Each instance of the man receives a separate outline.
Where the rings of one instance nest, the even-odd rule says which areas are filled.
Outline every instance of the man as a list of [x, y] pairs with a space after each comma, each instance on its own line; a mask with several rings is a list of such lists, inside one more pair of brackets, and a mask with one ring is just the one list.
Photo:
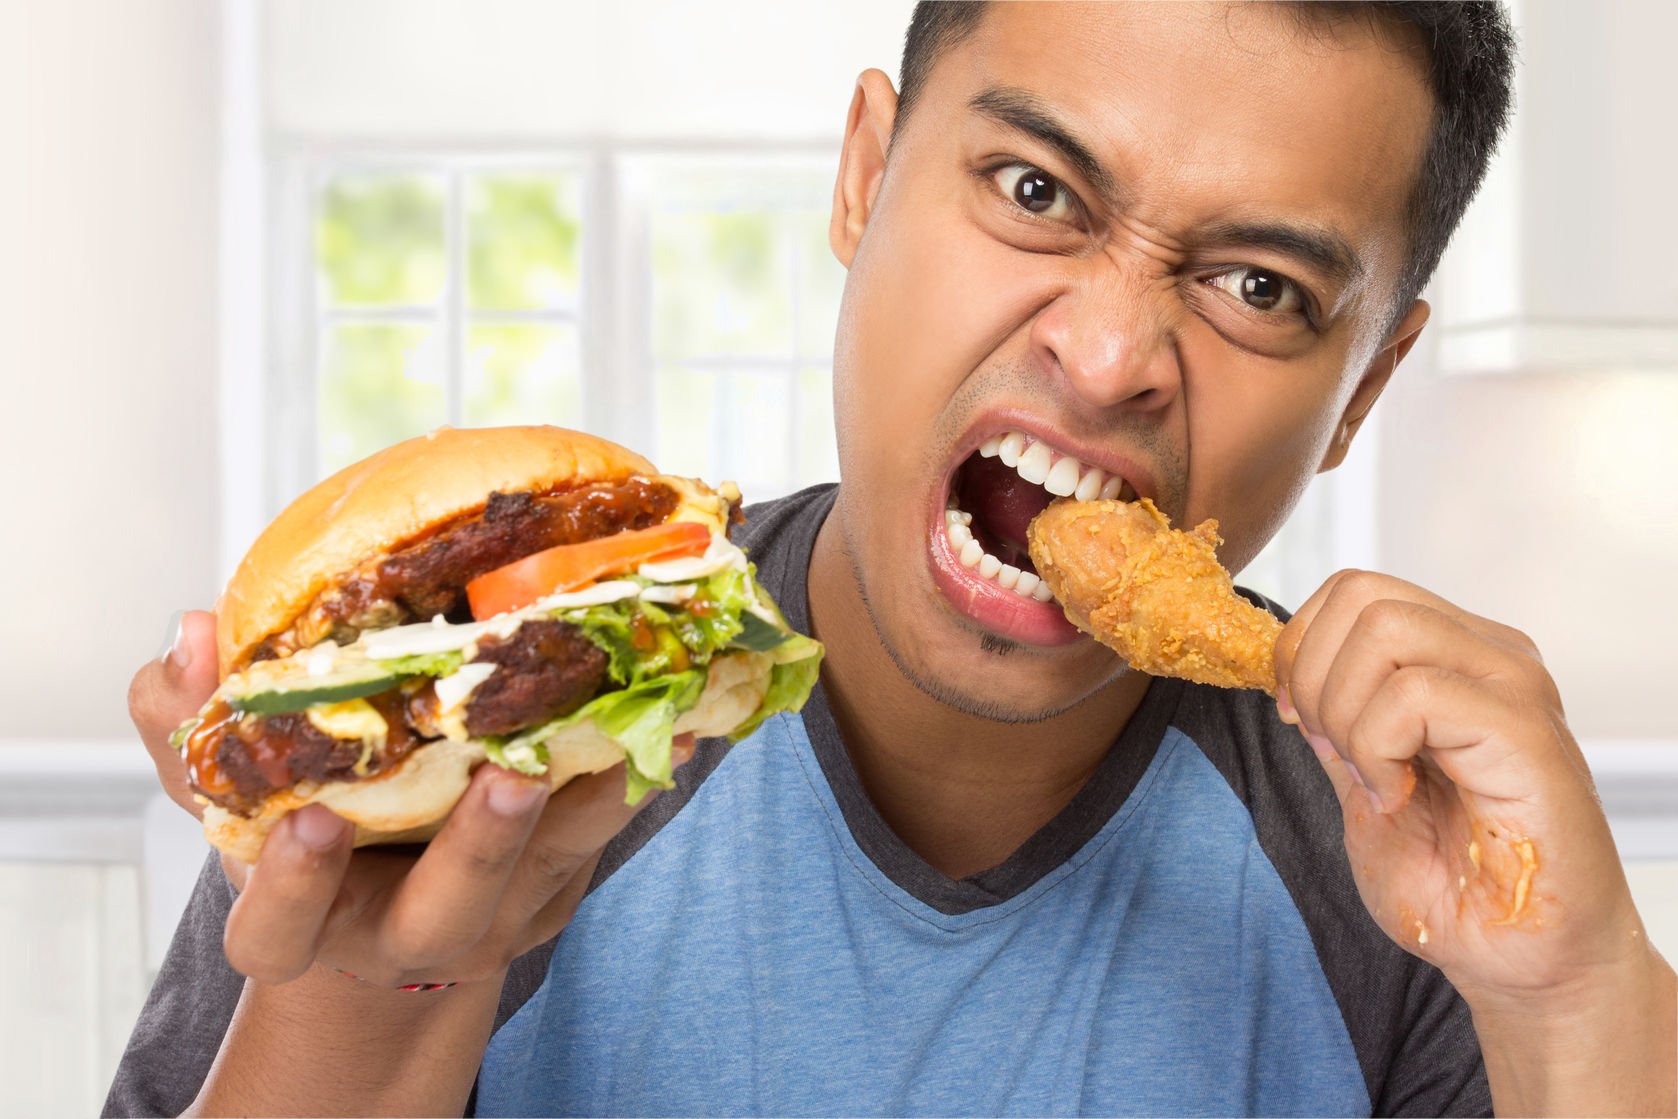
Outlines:
[[[861, 76], [848, 116], [830, 239], [849, 274], [834, 366], [842, 484], [756, 510], [745, 537], [790, 618], [828, 644], [822, 683], [803, 719], [782, 716], [732, 752], [701, 742], [674, 789], [633, 815], [614, 772], [568, 785], [549, 805], [519, 776], [484, 768], [445, 831], [419, 858], [351, 851], [342, 821], [312, 807], [277, 828], [255, 869], [208, 867], [116, 1083], [109, 1108], [259, 1112], [1109, 1112], [1672, 1113], [1675, 976], [1647, 942], [1553, 684], [1527, 638], [1396, 579], [1341, 572], [1300, 607], [1277, 646], [1280, 700], [1140, 677], [983, 567], [953, 561], [954, 519], [1000, 561], [1019, 545], [1020, 489], [1004, 462], [1032, 444], [1124, 480], [1183, 525], [1218, 516], [1231, 569], [1257, 554], [1314, 472], [1335, 466], [1428, 316], [1416, 296], [1482, 173], [1507, 107], [1510, 45], [1495, 9], [1407, 4], [1387, 15], [1328, 6], [937, 5], [916, 10], [899, 95], [877, 70]], [[190, 615], [168, 660], [137, 675], [131, 705], [168, 786], [187, 803], [163, 737], [215, 684], [207, 615]]]

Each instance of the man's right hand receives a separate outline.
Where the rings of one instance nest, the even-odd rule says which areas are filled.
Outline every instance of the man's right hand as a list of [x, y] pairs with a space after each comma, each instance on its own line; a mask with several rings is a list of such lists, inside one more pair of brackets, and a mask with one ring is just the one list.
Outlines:
[[[483, 764], [442, 831], [424, 848], [352, 848], [354, 827], [322, 806], [310, 806], [279, 821], [252, 867], [224, 855], [223, 868], [240, 895], [229, 914], [224, 942], [230, 963], [241, 973], [268, 984], [286, 983], [319, 962], [389, 989], [412, 983], [497, 980], [511, 960], [558, 934], [581, 899], [602, 848], [652, 797], [635, 807], [625, 806], [623, 767], [573, 780], [550, 798], [546, 782]], [[217, 682], [214, 615], [196, 610], [183, 615], [173, 648], [162, 659], [141, 668], [130, 687], [130, 712], [169, 795], [197, 817], [202, 815], [168, 735], [207, 701]], [[677, 766], [692, 756], [692, 738], [683, 735], [674, 751]]]
[[197, 818], [202, 818], [204, 808], [194, 800], [179, 751], [169, 744], [169, 735], [182, 723], [195, 716], [217, 687], [218, 677], [215, 614], [196, 610], [178, 614], [166, 639], [167, 647], [157, 659], [146, 663], [133, 675], [128, 694], [129, 713], [156, 767], [161, 785], [168, 796]]

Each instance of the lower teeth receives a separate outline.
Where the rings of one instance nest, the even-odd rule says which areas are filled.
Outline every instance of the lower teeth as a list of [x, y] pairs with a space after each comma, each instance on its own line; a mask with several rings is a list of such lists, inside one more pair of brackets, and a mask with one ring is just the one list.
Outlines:
[[945, 535], [948, 546], [961, 564], [978, 576], [1006, 590], [1010, 590], [1023, 597], [1046, 603], [1053, 597], [1048, 588], [1036, 574], [1007, 564], [985, 551], [973, 535], [971, 529], [971, 515], [952, 505], [946, 511]]

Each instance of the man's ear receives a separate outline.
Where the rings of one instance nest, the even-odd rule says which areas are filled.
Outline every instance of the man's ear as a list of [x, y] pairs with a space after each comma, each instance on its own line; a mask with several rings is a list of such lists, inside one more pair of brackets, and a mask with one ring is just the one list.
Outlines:
[[1349, 450], [1353, 439], [1389, 381], [1397, 366], [1408, 353], [1418, 338], [1429, 317], [1430, 307], [1424, 300], [1417, 300], [1373, 359], [1344, 410], [1331, 441], [1318, 468], [1318, 473], [1329, 471], [1341, 464]]
[[848, 114], [830, 221], [830, 246], [842, 265], [850, 267], [882, 181], [897, 108], [897, 94], [888, 76], [878, 69], [868, 69], [859, 76]]

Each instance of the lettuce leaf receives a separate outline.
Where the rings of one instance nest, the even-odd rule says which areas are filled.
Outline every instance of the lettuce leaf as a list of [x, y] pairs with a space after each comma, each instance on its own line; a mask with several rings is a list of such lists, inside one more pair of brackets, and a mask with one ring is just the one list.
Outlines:
[[505, 743], [496, 739], [485, 739], [485, 746], [488, 759], [498, 766], [532, 776], [540, 776], [546, 773], [549, 757], [545, 744], [540, 742]]
[[689, 664], [707, 664], [716, 653], [730, 645], [743, 629], [741, 614], [754, 600], [750, 573], [727, 569], [697, 582], [694, 596], [684, 606], [674, 607], [634, 599], [560, 612], [560, 618], [579, 627], [588, 639], [608, 655], [608, 673], [615, 684], [631, 685], [686, 669]]
[[624, 749], [628, 774], [626, 804], [637, 804], [651, 787], [668, 788], [672, 786], [671, 744], [676, 718], [697, 703], [705, 687], [706, 670], [696, 669], [639, 682], [625, 689], [602, 694], [575, 712], [506, 739], [485, 741], [491, 761], [535, 776], [546, 772], [548, 758], [544, 743], [555, 734], [585, 719], [592, 719], [597, 729]]
[[664, 678], [661, 687], [642, 686], [601, 698], [618, 701], [604, 706], [592, 716], [597, 728], [625, 749], [627, 776], [626, 804], [637, 804], [649, 789], [673, 787], [671, 749], [674, 724], [679, 714], [697, 704], [705, 686], [706, 673], [700, 669]]
[[794, 634], [790, 639], [770, 651], [770, 655], [776, 662], [771, 673], [771, 680], [758, 710], [729, 736], [732, 742], [740, 741], [758, 729], [768, 718], [782, 711], [797, 711], [803, 706], [817, 681], [824, 648], [819, 642], [800, 634]]
[[546, 771], [548, 756], [544, 744], [556, 734], [586, 718], [625, 752], [627, 777], [626, 803], [637, 804], [649, 789], [672, 787], [671, 742], [677, 716], [696, 705], [704, 691], [709, 661], [724, 649], [737, 648], [767, 653], [773, 663], [769, 685], [757, 712], [730, 736], [738, 742], [776, 713], [801, 708], [816, 681], [823, 651], [820, 643], [794, 632], [755, 580], [755, 567], [723, 570], [696, 582], [694, 596], [679, 607], [631, 599], [557, 612], [556, 617], [576, 626], [608, 656], [608, 677], [619, 687], [595, 698], [576, 712], [509, 737], [485, 743], [492, 762], [536, 775]]

